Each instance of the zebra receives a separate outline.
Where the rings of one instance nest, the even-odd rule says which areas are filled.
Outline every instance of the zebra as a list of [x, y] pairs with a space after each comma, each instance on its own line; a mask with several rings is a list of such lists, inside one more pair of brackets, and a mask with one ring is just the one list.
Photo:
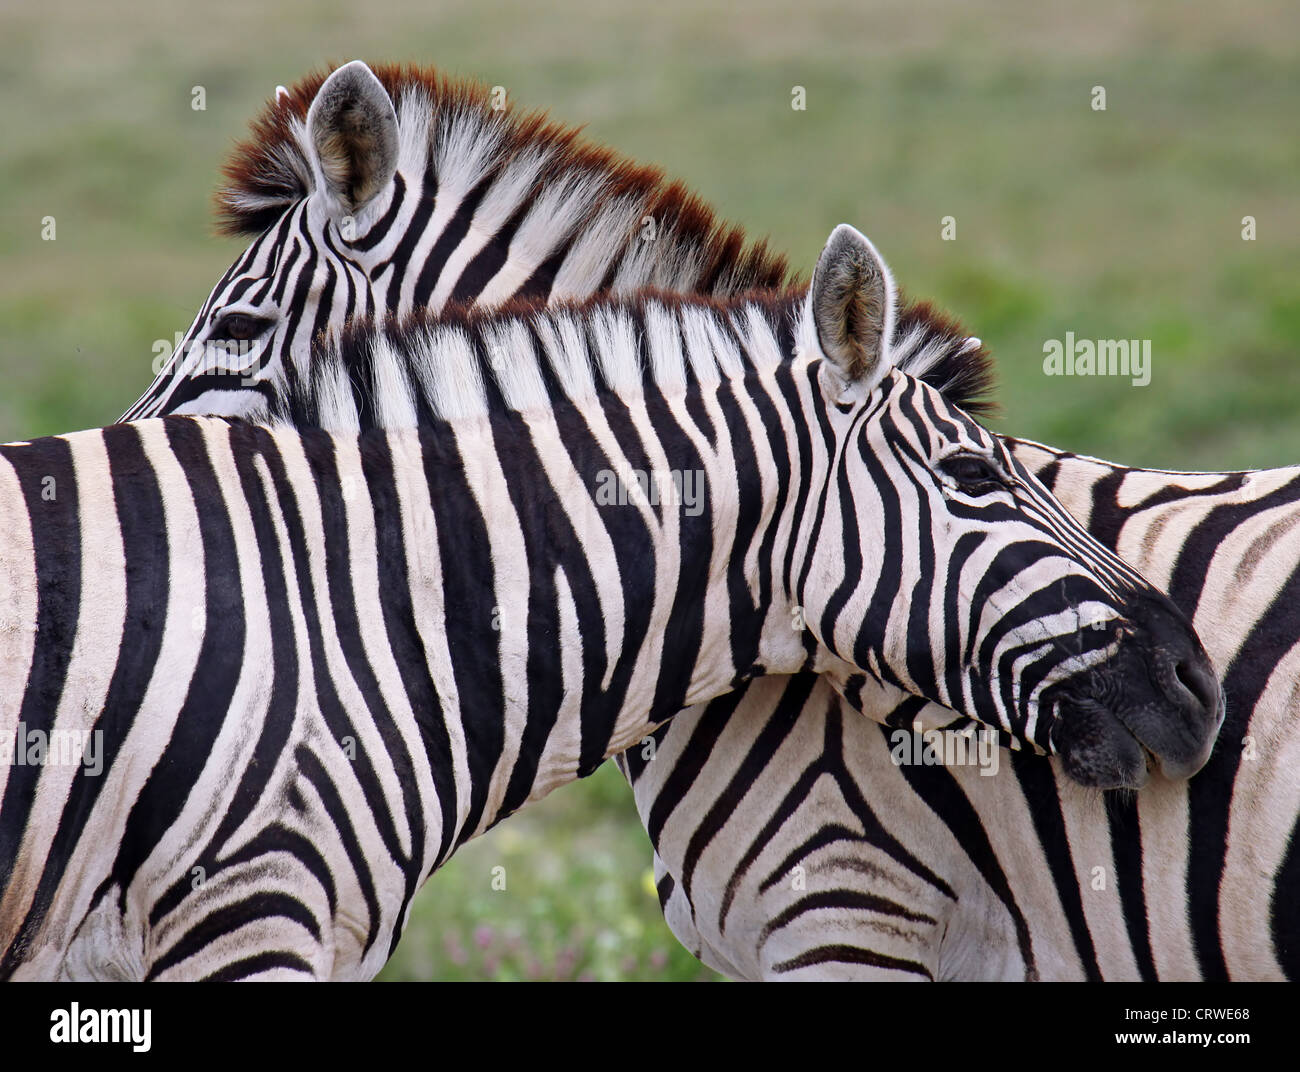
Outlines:
[[1188, 783], [1155, 780], [1137, 795], [1081, 792], [1058, 763], [1010, 753], [1011, 777], [985, 777], [977, 765], [918, 764], [911, 727], [921, 704], [884, 687], [874, 696], [874, 725], [810, 675], [763, 679], [743, 692], [691, 710], [656, 733], [652, 763], [634, 749], [621, 758], [655, 849], [655, 874], [667, 922], [684, 945], [713, 968], [735, 978], [1000, 979], [1300, 979], [1300, 793], [1296, 686], [1300, 633], [1296, 594], [1300, 579], [1300, 467], [1251, 472], [1185, 473], [1130, 468], [1009, 437], [1007, 447], [1097, 537], [1168, 592], [1205, 637], [1228, 697], [1225, 726], [1207, 766]]
[[172, 413], [264, 417], [298, 380], [311, 378], [311, 343], [322, 330], [337, 329], [352, 317], [398, 316], [470, 303], [489, 308], [514, 300], [576, 300], [602, 291], [626, 295], [646, 286], [725, 298], [753, 289], [780, 289], [794, 282], [784, 259], [722, 222], [679, 183], [580, 138], [577, 131], [497, 104], [491, 90], [425, 69], [352, 62], [325, 76], [318, 73], [279, 93], [225, 166], [225, 184], [218, 195], [222, 231], [254, 240], [225, 272], [174, 347], [160, 341], [163, 360], [153, 383], [121, 418], [128, 421]]
[[[662, 175], [579, 141], [575, 133], [533, 116], [494, 110], [486, 90], [417, 69], [369, 66], [355, 60], [327, 76], [315, 75], [279, 95], [226, 167], [227, 185], [218, 197], [227, 231], [259, 235], [213, 290], [172, 359], [124, 420], [172, 412], [255, 417], [278, 410], [286, 393], [314, 376], [308, 341], [356, 316], [443, 310], [448, 302], [489, 308], [511, 300], [540, 299], [559, 302], [596, 293], [627, 293], [641, 286], [726, 297], [752, 289], [795, 285], [783, 260], [762, 243], [747, 246], [740, 228], [726, 226], [679, 184], [663, 185]], [[906, 303], [896, 316], [893, 341], [902, 367], [960, 398], [975, 398], [983, 388], [983, 361], [946, 360], [963, 349], [984, 350], [954, 323], [924, 305]], [[380, 383], [361, 403], [368, 419], [392, 428], [392, 412], [381, 412], [386, 386]], [[645, 222], [658, 222], [653, 241], [643, 241]]]
[[[221, 277], [142, 395], [120, 419], [129, 421], [170, 414], [226, 415], [257, 419], [277, 410], [295, 385], [314, 378], [312, 340], [355, 319], [471, 305], [482, 310], [538, 300], [562, 303], [600, 294], [632, 294], [644, 287], [727, 300], [751, 290], [781, 291], [804, 284], [764, 242], [748, 242], [742, 228], [719, 221], [701, 200], [655, 168], [635, 163], [540, 115], [495, 108], [491, 91], [474, 83], [448, 80], [431, 69], [367, 64], [357, 59], [327, 75], [313, 74], [277, 94], [224, 167], [225, 183], [217, 195], [221, 231], [254, 239]], [[905, 369], [966, 401], [979, 416], [987, 383], [983, 347], [930, 305], [900, 299], [892, 342]], [[946, 360], [964, 348], [973, 351], [969, 360]]]
[[[20, 978], [358, 978], [372, 976], [391, 953], [418, 885], [466, 839], [634, 743], [675, 713], [765, 674], [816, 671], [853, 699], [868, 677], [886, 679], [1040, 747], [1053, 745], [1083, 782], [1140, 785], [1149, 765], [1183, 777], [1204, 763], [1218, 726], [1219, 687], [1193, 631], [1168, 600], [1087, 535], [995, 439], [935, 389], [894, 367], [889, 346], [896, 302], [889, 272], [865, 237], [845, 226], [832, 233], [807, 291], [721, 302], [681, 297], [598, 298], [567, 307], [358, 325], [323, 346], [314, 380], [297, 385], [272, 423], [181, 415], [0, 447], [0, 492], [12, 522], [0, 559], [6, 590], [0, 682], [0, 741], [101, 734], [97, 767], [11, 761], [0, 778], [0, 974]], [[627, 506], [600, 501], [605, 473], [693, 469], [704, 475], [701, 513], [672, 509], [632, 481]], [[374, 428], [353, 399], [357, 369], [386, 388], [381, 406], [402, 430]]]
[[[228, 184], [221, 196], [227, 231], [259, 236], [207, 299], [171, 365], [126, 416], [167, 412], [265, 413], [285, 388], [310, 377], [308, 340], [323, 327], [338, 326], [352, 313], [393, 312], [474, 299], [483, 307], [522, 295], [562, 300], [605, 290], [625, 292], [643, 283], [725, 297], [753, 286], [777, 286], [790, 282], [785, 263], [762, 246], [745, 247], [740, 230], [716, 224], [711, 214], [677, 185], [665, 187], [657, 174], [580, 143], [574, 134], [532, 118], [491, 111], [483, 91], [429, 74], [353, 63], [324, 79], [315, 75], [276, 100], [227, 169]], [[908, 306], [899, 311], [895, 341], [900, 365], [970, 400], [977, 385], [943, 378], [971, 376], [977, 362], [947, 359], [977, 342], [926, 307]], [[222, 338], [252, 345], [248, 362], [229, 375]], [[644, 219], [661, 224], [652, 242], [645, 242]], [[379, 388], [359, 401], [383, 411]], [[654, 792], [652, 779], [637, 783], [638, 800]], [[760, 681], [751, 690], [770, 694], [775, 685]], [[380, 147], [368, 158], [361, 145]], [[652, 837], [663, 837], [647, 817]]]

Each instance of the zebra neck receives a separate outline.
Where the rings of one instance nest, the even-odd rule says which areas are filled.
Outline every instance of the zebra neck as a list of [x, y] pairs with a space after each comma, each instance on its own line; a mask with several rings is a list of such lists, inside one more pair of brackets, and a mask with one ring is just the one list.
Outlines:
[[[581, 299], [606, 288], [626, 294], [645, 286], [728, 297], [754, 288], [782, 288], [789, 275], [784, 258], [770, 253], [764, 243], [748, 244], [742, 231], [716, 220], [712, 212], [657, 172], [576, 142], [553, 129], [506, 118], [492, 108], [467, 107], [462, 98], [431, 99], [420, 86], [396, 97], [403, 151], [393, 183], [350, 222], [358, 234], [356, 252], [371, 279], [386, 279], [386, 310], [401, 315], [424, 307], [437, 312], [458, 301], [492, 307], [513, 298]], [[285, 185], [279, 192], [286, 206], [309, 195], [286, 161], [297, 155], [299, 170], [312, 171], [300, 141], [247, 149], [238, 170], [259, 174], [264, 195], [268, 169]], [[266, 228], [251, 221], [258, 198], [236, 182], [220, 196], [232, 219], [244, 218], [239, 228], [255, 235]], [[310, 233], [325, 237], [328, 218], [313, 203]], [[267, 154], [259, 165], [249, 155]]]
[[471, 775], [458, 806], [460, 842], [550, 790], [592, 772], [605, 758], [636, 744], [672, 714], [730, 691], [757, 664], [780, 671], [797, 669], [804, 653], [791, 643], [790, 615], [774, 598], [769, 566], [756, 558], [759, 546], [771, 546], [774, 560], [785, 556], [780, 539], [763, 539], [772, 512], [759, 473], [774, 471], [767, 440], [719, 438], [710, 448], [651, 416], [644, 401], [604, 427], [599, 414], [561, 403], [545, 414], [504, 413], [388, 436], [402, 516], [375, 516], [379, 529], [412, 533], [404, 559], [380, 557], [421, 583], [412, 617], [452, 756], [462, 755]]

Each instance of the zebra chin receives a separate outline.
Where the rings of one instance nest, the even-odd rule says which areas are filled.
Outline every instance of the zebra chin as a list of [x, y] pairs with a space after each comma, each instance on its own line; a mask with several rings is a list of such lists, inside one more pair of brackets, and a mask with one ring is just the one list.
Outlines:
[[1054, 751], [1061, 757], [1066, 773], [1079, 784], [1099, 789], [1142, 788], [1153, 770], [1173, 781], [1189, 779], [1207, 763], [1225, 715], [1225, 700], [1218, 676], [1199, 640], [1169, 600], [1143, 593], [1126, 608], [1129, 638], [1110, 659], [1064, 683], [1056, 694], [1057, 716], [1052, 737]]

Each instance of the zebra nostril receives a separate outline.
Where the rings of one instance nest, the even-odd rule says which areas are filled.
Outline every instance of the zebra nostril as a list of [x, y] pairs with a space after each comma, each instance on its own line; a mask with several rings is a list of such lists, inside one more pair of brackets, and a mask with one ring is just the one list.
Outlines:
[[1182, 658], [1175, 664], [1174, 671], [1178, 682], [1197, 702], [1204, 712], [1217, 716], [1219, 701], [1219, 690], [1216, 679], [1212, 676], [1197, 662]]

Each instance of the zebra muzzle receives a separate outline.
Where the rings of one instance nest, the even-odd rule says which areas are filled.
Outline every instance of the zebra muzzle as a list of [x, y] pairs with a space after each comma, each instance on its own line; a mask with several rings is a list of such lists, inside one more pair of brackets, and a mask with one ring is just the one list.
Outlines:
[[1225, 715], [1224, 695], [1216, 671], [1195, 633], [1180, 612], [1167, 599], [1142, 592], [1125, 608], [1126, 638], [1112, 657], [1071, 681], [1058, 695], [1058, 719], [1052, 741], [1070, 776], [1082, 784], [1098, 788], [1141, 788], [1153, 770], [1170, 780], [1188, 779], [1207, 762]]

